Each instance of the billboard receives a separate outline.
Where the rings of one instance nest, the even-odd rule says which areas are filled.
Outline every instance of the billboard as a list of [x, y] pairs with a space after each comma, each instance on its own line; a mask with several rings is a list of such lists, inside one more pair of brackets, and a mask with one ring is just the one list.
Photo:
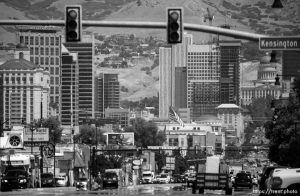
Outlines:
[[107, 145], [134, 145], [134, 133], [132, 132], [127, 132], [125, 133], [106, 133], [107, 137]]
[[[48, 142], [49, 140], [49, 129], [47, 128], [36, 128], [33, 130], [33, 134], [32, 131], [31, 132], [30, 128], [24, 128], [24, 142]], [[33, 135], [33, 140], [32, 138]]]

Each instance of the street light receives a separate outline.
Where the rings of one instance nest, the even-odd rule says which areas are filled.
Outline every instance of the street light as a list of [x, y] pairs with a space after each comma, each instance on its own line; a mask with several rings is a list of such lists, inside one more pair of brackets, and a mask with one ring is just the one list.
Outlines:
[[89, 138], [90, 144], [89, 148], [90, 146], [90, 154], [89, 165], [88, 163], [89, 167], [89, 186], [91, 191], [92, 187], [90, 186], [92, 186], [91, 181], [91, 176], [92, 172], [91, 174], [91, 167], [92, 169], [91, 165], [92, 167], [91, 162], [92, 158], [91, 153], [92, 142], [92, 138], [90, 136]]

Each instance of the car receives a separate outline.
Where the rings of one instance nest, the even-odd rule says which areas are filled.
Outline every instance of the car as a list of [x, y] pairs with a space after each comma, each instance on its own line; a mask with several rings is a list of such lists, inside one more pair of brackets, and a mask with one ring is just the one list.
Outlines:
[[44, 187], [53, 187], [55, 186], [55, 182], [54, 175], [51, 173], [44, 173], [42, 174], [41, 175], [41, 186]]
[[1, 180], [1, 191], [6, 191], [14, 189], [25, 189], [29, 187], [29, 180], [30, 182], [29, 176], [27, 171], [19, 169], [14, 169], [7, 171], [3, 176]]
[[268, 166], [264, 167], [264, 168], [261, 175], [260, 174], [259, 187], [259, 191], [260, 195], [264, 195], [264, 193], [267, 189], [267, 184], [265, 183], [269, 180], [268, 179], [273, 171], [274, 170], [278, 168], [289, 168], [284, 166], [283, 166], [271, 165], [273, 166]]
[[179, 174], [173, 174], [172, 179], [173, 179], [173, 183], [181, 183], [182, 182], [181, 175]]
[[80, 178], [76, 181], [76, 185], [74, 186], [76, 186], [76, 190], [78, 191], [82, 190], [86, 191], [88, 186], [88, 179], [86, 177], [82, 177]]
[[61, 176], [57, 176], [59, 177], [55, 177], [55, 185], [58, 187], [65, 187], [67, 184], [65, 177]]
[[157, 178], [159, 183], [170, 183], [170, 176], [167, 174], [161, 174], [159, 178]]
[[158, 179], [160, 176], [161, 175], [156, 175], [153, 180], [153, 184], [158, 184], [159, 183]]
[[299, 195], [300, 191], [300, 168], [282, 168], [278, 169], [274, 169], [270, 176], [270, 180], [266, 182], [267, 188], [269, 190], [273, 190], [282, 195]]
[[103, 179], [103, 188], [112, 187], [118, 188], [118, 175], [116, 173], [112, 172], [108, 172], [104, 174]]
[[251, 174], [244, 171], [240, 171], [242, 172], [237, 173], [235, 177], [233, 186], [236, 190], [239, 187], [249, 187], [247, 188], [252, 189], [253, 185]]

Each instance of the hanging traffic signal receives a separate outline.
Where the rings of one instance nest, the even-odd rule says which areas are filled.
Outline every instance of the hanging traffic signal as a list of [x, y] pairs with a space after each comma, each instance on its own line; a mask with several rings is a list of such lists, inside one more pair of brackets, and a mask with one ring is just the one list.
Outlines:
[[273, 124], [275, 125], [277, 123], [278, 115], [278, 110], [275, 109], [273, 116]]
[[271, 56], [270, 63], [276, 63], [277, 61], [276, 56], [276, 52], [277, 51], [273, 50], [270, 55]]
[[66, 35], [65, 34], [66, 39], [66, 42], [80, 42], [81, 40], [81, 33], [82, 29], [81, 18], [81, 6], [79, 5], [75, 5], [73, 6], [66, 6], [65, 19], [65, 29]]
[[275, 78], [275, 85], [281, 86], [280, 85], [280, 78], [278, 74], [277, 74]]
[[171, 44], [180, 43], [182, 43], [182, 30], [183, 32], [182, 17], [183, 9], [181, 8], [168, 8], [167, 11], [167, 42]]

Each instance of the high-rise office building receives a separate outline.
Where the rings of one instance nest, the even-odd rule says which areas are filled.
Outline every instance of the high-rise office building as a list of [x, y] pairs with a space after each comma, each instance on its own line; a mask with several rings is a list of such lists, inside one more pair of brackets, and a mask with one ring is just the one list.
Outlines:
[[237, 40], [230, 40], [226, 41], [224, 40], [219, 42], [220, 58], [220, 103], [230, 103], [234, 104], [239, 105], [239, 95], [240, 75], [240, 53], [241, 41]]
[[66, 49], [64, 45], [62, 45], [62, 52], [61, 75], [61, 125], [68, 130], [69, 130], [73, 129], [77, 131], [76, 127], [78, 126], [78, 116], [79, 110], [78, 105], [78, 78], [79, 72], [78, 61], [78, 57], [77, 53], [71, 53]]
[[173, 83], [174, 77], [174, 70], [173, 72], [174, 67], [172, 67], [172, 49], [170, 48], [166, 48], [160, 47], [159, 50], [159, 118], [168, 118], [169, 112], [169, 106], [172, 106], [173, 94], [175, 86]]
[[48, 118], [49, 111], [50, 74], [42, 68], [23, 58], [24, 53], [17, 50], [19, 57], [18, 59], [13, 59], [9, 60], [0, 66], [0, 114], [1, 122], [7, 122], [3, 125], [7, 128], [10, 128], [12, 126], [19, 126], [23, 123], [29, 124], [36, 120]]
[[62, 36], [61, 28], [49, 26], [18, 26], [17, 39], [20, 43], [28, 46], [30, 50], [30, 61], [35, 64], [49, 71], [50, 73], [50, 105], [55, 105], [55, 104], [60, 106], [60, 79], [61, 45], [61, 34]]
[[172, 63], [174, 67], [186, 67], [187, 55], [187, 49], [189, 45], [192, 45], [193, 38], [192, 34], [186, 34], [186, 32], [183, 36], [183, 42], [180, 44], [176, 44], [172, 45]]
[[104, 117], [104, 113], [106, 108], [120, 108], [120, 84], [118, 80], [118, 74], [102, 73], [101, 72], [97, 78], [96, 76], [96, 83], [95, 81], [96, 86], [95, 90], [96, 98], [96, 111], [99, 112], [99, 117]]
[[73, 43], [69, 42], [64, 44], [68, 51], [72, 53], [78, 53], [78, 59], [78, 95], [79, 121], [82, 121], [87, 118], [94, 118], [95, 113], [94, 82], [95, 82], [94, 75], [93, 59], [94, 55], [94, 35], [91, 33], [85, 32], [82, 37], [82, 42], [75, 42]]
[[187, 108], [187, 68], [185, 67], [175, 67], [175, 93], [174, 91], [175, 98], [175, 102], [174, 107], [177, 108]]
[[216, 108], [220, 102], [220, 73], [219, 56], [219, 52], [215, 46], [216, 45], [189, 45], [188, 48], [187, 71], [187, 106], [191, 111], [191, 119], [195, 120], [202, 115], [210, 114], [215, 115], [216, 113]]

